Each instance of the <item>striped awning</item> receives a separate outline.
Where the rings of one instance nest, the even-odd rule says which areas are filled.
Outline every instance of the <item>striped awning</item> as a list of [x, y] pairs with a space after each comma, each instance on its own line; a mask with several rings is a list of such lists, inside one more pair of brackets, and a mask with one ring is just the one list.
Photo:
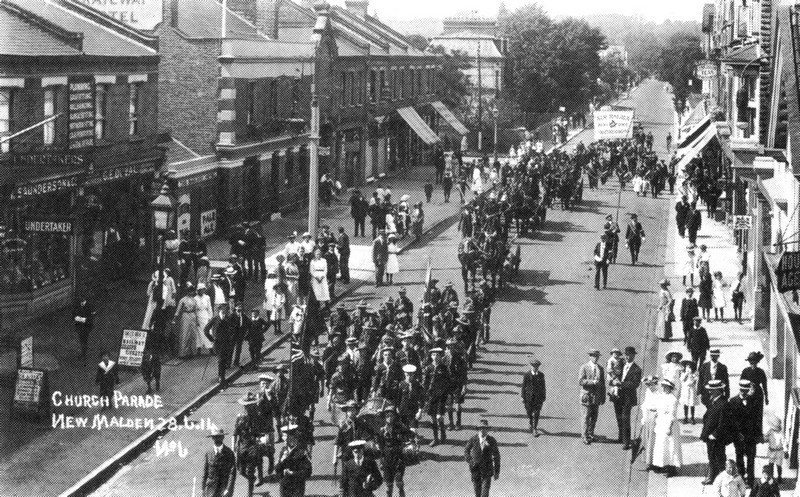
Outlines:
[[469, 132], [465, 125], [459, 121], [457, 117], [453, 114], [451, 110], [446, 107], [441, 101], [436, 101], [431, 104], [434, 108], [444, 119], [458, 134], [465, 135]]
[[414, 131], [427, 145], [431, 145], [440, 141], [440, 139], [436, 134], [426, 123], [413, 107], [403, 107], [396, 110], [404, 120]]

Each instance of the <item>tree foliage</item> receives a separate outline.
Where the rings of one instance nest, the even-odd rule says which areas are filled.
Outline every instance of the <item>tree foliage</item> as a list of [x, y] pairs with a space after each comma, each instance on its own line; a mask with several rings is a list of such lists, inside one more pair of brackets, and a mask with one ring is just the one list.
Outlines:
[[671, 84], [673, 88], [675, 111], [682, 112], [690, 93], [699, 91], [702, 83], [696, 78], [695, 73], [696, 64], [704, 57], [701, 48], [701, 41], [699, 36], [682, 33], [674, 33], [661, 51], [657, 73], [659, 78]]
[[584, 106], [597, 92], [597, 80], [601, 72], [600, 59], [597, 52], [607, 47], [605, 38], [599, 30], [580, 19], [568, 18], [555, 22], [538, 5], [530, 4], [499, 17], [498, 21], [502, 35], [509, 39], [509, 64], [505, 79], [506, 97], [515, 101], [525, 113], [544, 113], [556, 111], [562, 106], [569, 110], [575, 110]]
[[412, 34], [405, 37], [411, 44], [415, 48], [422, 51], [426, 50], [429, 45], [429, 40], [425, 36], [418, 34]]
[[440, 56], [440, 64], [437, 74], [439, 86], [439, 94], [442, 98], [443, 103], [447, 104], [451, 108], [455, 108], [463, 115], [468, 105], [468, 98], [471, 88], [464, 71], [470, 67], [470, 62], [469, 58], [465, 53], [457, 51], [452, 53], [447, 51], [440, 45], [432, 45], [427, 48], [429, 52]]

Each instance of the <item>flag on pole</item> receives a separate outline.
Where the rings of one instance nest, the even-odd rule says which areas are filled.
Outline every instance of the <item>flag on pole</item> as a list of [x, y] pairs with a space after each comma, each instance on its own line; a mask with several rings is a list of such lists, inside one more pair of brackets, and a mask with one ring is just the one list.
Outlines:
[[426, 276], [425, 280], [426, 288], [430, 287], [430, 285], [432, 278], [432, 271], [431, 260], [430, 256], [428, 256], [427, 261], [427, 265]]

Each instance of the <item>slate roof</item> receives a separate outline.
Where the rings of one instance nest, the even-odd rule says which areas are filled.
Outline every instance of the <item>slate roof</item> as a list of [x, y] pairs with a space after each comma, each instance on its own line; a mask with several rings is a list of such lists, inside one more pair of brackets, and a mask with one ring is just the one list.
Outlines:
[[[221, 35], [222, 5], [215, 0], [178, 0], [178, 12], [177, 27], [183, 36], [190, 39], [219, 39]], [[226, 19], [226, 38], [239, 39], [263, 40], [267, 37], [253, 25], [229, 9]]]
[[438, 45], [442, 46], [448, 52], [453, 52], [457, 51], [465, 53], [469, 58], [477, 58], [478, 54], [478, 46], [480, 46], [481, 57], [488, 59], [504, 59], [503, 54], [498, 50], [493, 38], [487, 35], [457, 36], [453, 35], [431, 38], [430, 42], [431, 46]]
[[[106, 15], [73, 0], [0, 0], [0, 10], [5, 14], [0, 36], [0, 50], [4, 55], [83, 55], [112, 57], [127, 56], [153, 56], [158, 54], [155, 48], [156, 40]], [[82, 34], [82, 41], [77, 42], [69, 40]], [[13, 28], [6, 30], [6, 21]], [[67, 49], [72, 45], [72, 50]]]

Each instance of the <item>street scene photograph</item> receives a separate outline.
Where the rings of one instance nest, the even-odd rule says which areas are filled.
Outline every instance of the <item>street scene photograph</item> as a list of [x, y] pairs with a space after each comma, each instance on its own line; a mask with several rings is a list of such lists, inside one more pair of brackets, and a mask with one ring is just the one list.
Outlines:
[[0, 0], [0, 497], [797, 497], [800, 402], [800, 6], [792, 0], [605, 0]]

